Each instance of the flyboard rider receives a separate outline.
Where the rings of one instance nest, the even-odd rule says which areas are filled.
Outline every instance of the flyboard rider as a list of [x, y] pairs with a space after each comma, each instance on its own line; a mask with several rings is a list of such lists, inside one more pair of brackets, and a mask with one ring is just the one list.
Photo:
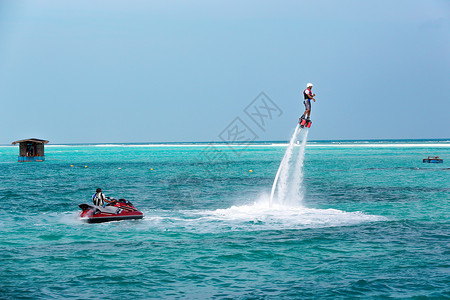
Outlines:
[[[304, 100], [303, 102], [305, 106], [305, 111], [301, 117], [300, 116], [299, 122], [301, 125], [303, 120], [305, 120], [305, 116], [308, 123], [310, 123], [311, 103], [311, 100], [316, 101], [314, 97], [315, 97], [315, 94], [312, 93], [313, 84], [311, 83], [307, 83], [306, 88], [303, 92]], [[301, 126], [303, 127], [304, 124]], [[305, 122], [302, 123], [306, 123], [307, 122]]]

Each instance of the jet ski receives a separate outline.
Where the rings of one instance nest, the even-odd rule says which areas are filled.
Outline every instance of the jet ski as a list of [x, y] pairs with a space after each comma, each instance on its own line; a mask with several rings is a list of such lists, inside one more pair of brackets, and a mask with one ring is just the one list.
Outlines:
[[112, 198], [106, 197], [113, 202], [105, 206], [98, 206], [90, 204], [80, 204], [79, 207], [83, 210], [80, 214], [80, 218], [84, 221], [88, 223], [96, 223], [122, 220], [141, 219], [144, 217], [143, 213], [134, 207], [134, 206], [130, 201], [123, 199], [116, 200]]

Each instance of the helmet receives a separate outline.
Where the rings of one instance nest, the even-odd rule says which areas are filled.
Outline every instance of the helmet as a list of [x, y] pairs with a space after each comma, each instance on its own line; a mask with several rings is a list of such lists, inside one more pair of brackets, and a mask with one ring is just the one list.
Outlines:
[[313, 84], [311, 83], [307, 83], [306, 87], [307, 85], [307, 89], [309, 87], [313, 87]]

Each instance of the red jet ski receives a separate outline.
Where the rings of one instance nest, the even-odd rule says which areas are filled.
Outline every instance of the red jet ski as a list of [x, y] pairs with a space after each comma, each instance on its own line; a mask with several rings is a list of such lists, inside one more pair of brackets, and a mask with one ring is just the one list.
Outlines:
[[141, 211], [137, 210], [130, 201], [123, 199], [118, 200], [107, 197], [109, 199], [113, 201], [113, 202], [105, 206], [99, 206], [87, 204], [80, 204], [79, 207], [83, 210], [80, 214], [80, 218], [84, 221], [88, 223], [96, 223], [114, 221], [136, 219], [142, 219], [144, 215]]

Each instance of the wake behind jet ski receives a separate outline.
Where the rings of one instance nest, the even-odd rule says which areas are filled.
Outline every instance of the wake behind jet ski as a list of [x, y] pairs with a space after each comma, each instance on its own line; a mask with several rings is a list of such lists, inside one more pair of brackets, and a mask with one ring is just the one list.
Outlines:
[[116, 200], [115, 198], [105, 197], [110, 200], [110, 203], [106, 205], [80, 204], [79, 206], [82, 210], [79, 216], [84, 221], [88, 223], [96, 223], [122, 220], [141, 219], [144, 217], [143, 213], [134, 207], [134, 206], [130, 201], [123, 199]]

